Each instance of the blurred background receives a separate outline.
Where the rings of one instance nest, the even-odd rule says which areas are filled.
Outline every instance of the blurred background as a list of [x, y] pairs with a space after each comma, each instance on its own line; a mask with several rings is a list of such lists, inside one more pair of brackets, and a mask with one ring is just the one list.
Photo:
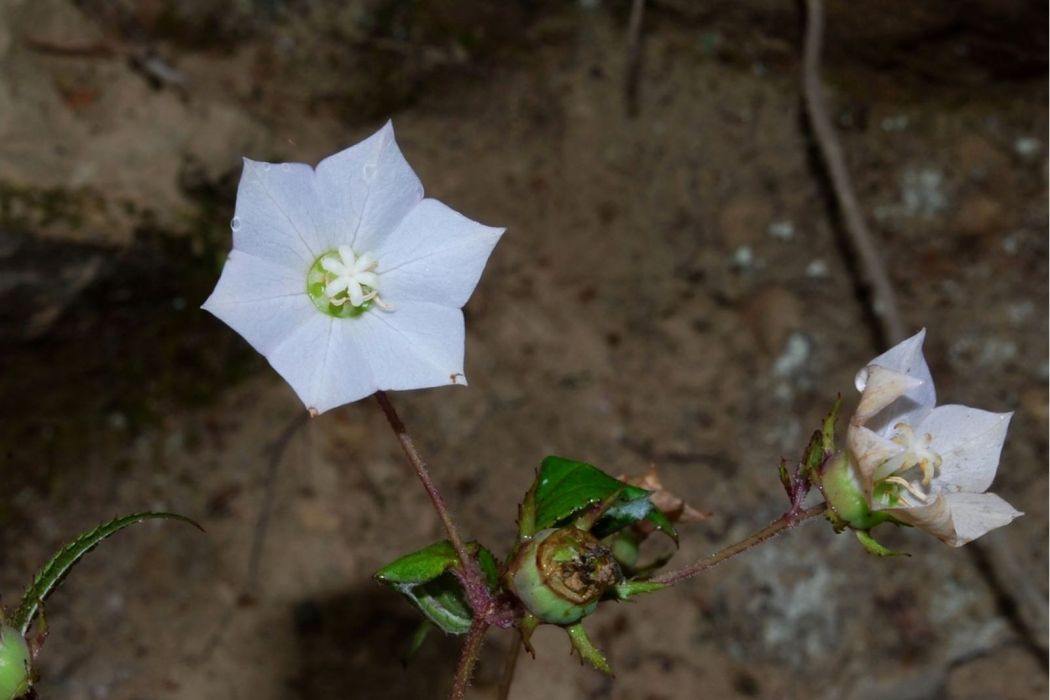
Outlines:
[[[149, 508], [173, 509], [203, 522], [207, 536], [170, 523], [139, 525], [90, 555], [46, 607], [52, 633], [40, 663], [42, 699], [432, 698], [448, 691], [458, 640], [433, 637], [407, 669], [399, 661], [418, 619], [407, 603], [369, 578], [381, 564], [441, 537], [439, 525], [374, 403], [364, 400], [311, 421], [288, 441], [276, 471], [274, 440], [303, 409], [293, 393], [237, 335], [200, 309], [225, 257], [241, 157], [314, 163], [394, 120], [399, 143], [430, 194], [483, 223], [508, 227], [466, 311], [468, 387], [393, 395], [464, 531], [500, 553], [513, 541], [515, 507], [543, 456], [558, 454], [591, 462], [613, 473], [640, 473], [654, 463], [668, 486], [714, 517], [684, 528], [678, 562], [690, 561], [766, 523], [786, 507], [775, 473], [780, 456], [794, 458], [839, 391], [854, 408], [853, 373], [879, 352], [799, 100], [802, 9], [790, 0], [648, 0], [637, 44], [629, 40], [629, 1], [336, 0], [2, 0], [0, 14], [0, 590], [11, 605], [33, 571], [74, 534], [114, 515]], [[953, 550], [917, 532], [886, 532], [885, 544], [913, 553], [910, 559], [878, 560], [816, 521], [668, 593], [604, 610], [587, 624], [619, 675], [612, 680], [579, 666], [558, 630], [540, 629], [537, 660], [522, 659], [512, 698], [652, 700], [696, 698], [1045, 698], [1047, 690], [1047, 5], [1023, 0], [830, 1], [823, 72], [831, 114], [863, 209], [896, 287], [909, 330], [928, 328], [927, 354], [941, 400], [1015, 413], [994, 490], [1028, 515], [971, 547]], [[493, 698], [509, 633], [493, 633], [471, 697]], [[273, 514], [254, 569], [250, 552], [268, 484]]]

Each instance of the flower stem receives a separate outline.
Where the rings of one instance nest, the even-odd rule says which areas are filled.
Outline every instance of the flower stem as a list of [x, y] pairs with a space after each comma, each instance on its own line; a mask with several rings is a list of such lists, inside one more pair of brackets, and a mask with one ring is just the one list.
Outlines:
[[375, 396], [400, 444], [408, 460], [414, 468], [438, 515], [461, 564], [463, 572], [469, 576], [476, 568], [473, 560], [466, 548], [452, 520], [446, 505], [436, 485], [430, 475], [425, 462], [417, 450], [405, 426], [384, 391], [377, 391]]
[[652, 579], [653, 582], [671, 585], [692, 577], [754, 547], [807, 520], [823, 514], [827, 508], [826, 502], [793, 515], [789, 512], [746, 538], [694, 563], [682, 568], [665, 573]]
[[457, 668], [449, 700], [462, 700], [470, 683], [489, 624], [482, 618], [475, 616], [467, 635]]

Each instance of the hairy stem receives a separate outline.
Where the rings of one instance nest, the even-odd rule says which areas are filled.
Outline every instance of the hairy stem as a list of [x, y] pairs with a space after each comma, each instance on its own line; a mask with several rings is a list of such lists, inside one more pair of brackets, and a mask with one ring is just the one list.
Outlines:
[[467, 635], [457, 668], [449, 700], [462, 700], [471, 681], [475, 667], [479, 657], [485, 635], [489, 626], [487, 622], [476, 615]]
[[665, 573], [652, 579], [653, 582], [671, 585], [692, 577], [754, 547], [807, 520], [823, 514], [827, 508], [826, 502], [793, 515], [789, 513], [782, 516], [765, 527], [744, 539], [694, 563], [685, 567]]
[[[429, 497], [444, 527], [448, 539], [451, 543], [461, 564], [461, 578], [465, 586], [468, 597], [486, 589], [479, 569], [466, 548], [452, 520], [446, 505], [436, 485], [430, 475], [425, 462], [417, 450], [411, 437], [385, 392], [377, 391], [375, 396], [391, 427], [401, 445], [406, 457], [415, 470], [418, 477]], [[470, 600], [476, 616], [484, 614], [486, 610], [475, 606], [476, 601]]]

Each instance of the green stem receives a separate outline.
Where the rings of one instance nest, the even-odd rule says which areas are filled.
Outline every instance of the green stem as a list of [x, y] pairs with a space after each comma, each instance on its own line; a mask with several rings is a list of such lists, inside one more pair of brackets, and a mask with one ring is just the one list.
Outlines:
[[679, 569], [667, 572], [650, 580], [651, 582], [672, 585], [692, 577], [754, 547], [807, 520], [823, 514], [827, 508], [826, 502], [794, 515], [786, 514], [748, 537], [690, 565]]
[[470, 683], [489, 624], [483, 619], [476, 616], [468, 632], [457, 668], [449, 700], [462, 700]]

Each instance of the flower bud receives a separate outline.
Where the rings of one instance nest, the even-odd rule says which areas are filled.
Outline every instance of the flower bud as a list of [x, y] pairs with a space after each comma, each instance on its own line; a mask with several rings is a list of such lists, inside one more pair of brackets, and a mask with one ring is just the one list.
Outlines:
[[611, 552], [589, 533], [572, 526], [562, 528], [542, 530], [521, 547], [508, 566], [505, 583], [527, 610], [543, 622], [560, 625], [571, 625], [593, 612], [602, 596], [623, 577]]
[[5, 625], [0, 625], [0, 700], [13, 700], [28, 693], [31, 683], [31, 655], [28, 645], [22, 635], [12, 627]]

